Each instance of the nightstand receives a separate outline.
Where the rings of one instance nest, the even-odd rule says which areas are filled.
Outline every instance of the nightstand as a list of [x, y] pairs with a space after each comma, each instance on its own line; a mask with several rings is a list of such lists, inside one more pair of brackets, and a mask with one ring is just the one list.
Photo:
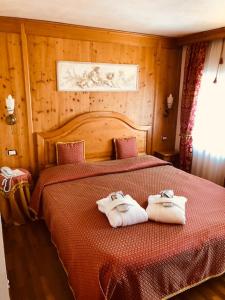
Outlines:
[[155, 150], [154, 155], [157, 157], [163, 160], [167, 161], [171, 163], [176, 167], [179, 167], [179, 152], [175, 151], [156, 151]]
[[3, 183], [4, 178], [0, 173], [0, 208], [1, 214], [5, 224], [11, 224], [18, 225], [26, 223], [26, 221], [32, 219], [28, 206], [30, 201], [30, 191], [32, 179], [30, 172], [24, 169], [18, 169], [23, 172], [23, 174], [15, 177], [12, 177], [11, 182], [11, 187], [8, 192], [4, 191], [2, 183]]

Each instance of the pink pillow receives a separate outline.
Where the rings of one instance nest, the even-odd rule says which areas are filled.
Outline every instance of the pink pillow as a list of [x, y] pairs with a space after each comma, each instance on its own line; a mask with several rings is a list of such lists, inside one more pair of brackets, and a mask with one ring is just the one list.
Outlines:
[[116, 159], [122, 159], [127, 158], [134, 157], [138, 156], [138, 153], [136, 141], [136, 137], [131, 137], [129, 138], [122, 138], [114, 139], [115, 148], [116, 154]]
[[70, 142], [66, 143], [60, 142], [56, 143], [56, 151], [57, 161], [57, 165], [66, 164], [72, 164], [82, 162], [85, 160], [85, 142], [83, 141], [78, 141], [74, 142]]

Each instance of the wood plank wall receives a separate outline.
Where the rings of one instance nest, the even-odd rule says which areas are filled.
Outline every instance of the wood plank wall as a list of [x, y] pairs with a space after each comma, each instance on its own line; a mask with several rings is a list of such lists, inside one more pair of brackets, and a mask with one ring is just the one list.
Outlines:
[[[181, 49], [176, 45], [176, 41], [168, 38], [109, 30], [22, 19], [0, 17], [0, 151], [0, 166], [5, 165], [12, 167], [22, 167], [35, 170], [35, 163], [36, 151], [33, 142], [35, 132], [44, 131], [59, 127], [80, 113], [92, 111], [116, 111], [124, 114], [140, 125], [153, 125], [152, 151], [173, 149], [175, 140], [175, 129], [177, 112]], [[140, 68], [139, 90], [135, 92], [104, 93], [94, 92], [58, 92], [56, 88], [56, 60], [83, 61], [113, 63], [138, 64]], [[13, 127], [5, 124], [5, 99], [9, 93], [16, 98], [16, 111], [17, 123]], [[170, 92], [175, 96], [175, 104], [168, 118], [163, 117], [166, 98]], [[11, 157], [7, 156], [7, 149], [16, 149], [19, 155]], [[161, 139], [162, 134], [169, 138], [164, 143]]]
[[225, 37], [225, 27], [221, 27], [223, 28], [219, 28], [211, 30], [204, 31], [192, 34], [186, 35], [177, 39], [177, 44], [181, 46], [191, 44], [196, 42], [205, 41], [211, 41], [219, 39], [224, 39]]

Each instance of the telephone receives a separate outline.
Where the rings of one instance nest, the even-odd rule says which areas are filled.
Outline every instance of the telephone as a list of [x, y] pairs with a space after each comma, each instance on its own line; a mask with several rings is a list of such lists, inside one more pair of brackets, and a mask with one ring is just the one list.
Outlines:
[[16, 169], [12, 170], [12, 169], [6, 166], [0, 168], [1, 174], [4, 178], [2, 181], [2, 184], [4, 192], [9, 192], [11, 190], [12, 180], [13, 177], [20, 176], [25, 174], [24, 172], [18, 169]]
[[8, 178], [13, 176], [13, 170], [11, 168], [4, 166], [6, 167], [1, 167], [1, 172], [3, 176]]
[[11, 168], [4, 166], [5, 167], [1, 167], [1, 173], [4, 177], [3, 182], [2, 180], [2, 184], [4, 192], [9, 192], [11, 189], [12, 180], [13, 174], [13, 170]]

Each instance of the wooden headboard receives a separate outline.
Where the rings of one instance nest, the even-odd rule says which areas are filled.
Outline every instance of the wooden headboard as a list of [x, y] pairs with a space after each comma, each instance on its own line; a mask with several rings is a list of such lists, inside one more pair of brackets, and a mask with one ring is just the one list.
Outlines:
[[52, 165], [56, 164], [56, 155], [55, 146], [56, 142], [69, 142], [79, 140], [85, 140], [85, 152], [86, 160], [92, 161], [103, 160], [109, 160], [114, 158], [113, 138], [136, 136], [139, 153], [145, 153], [150, 154], [151, 150], [151, 126], [141, 126], [137, 125], [124, 115], [114, 112], [90, 112], [79, 115], [61, 127], [52, 131], [37, 133], [37, 142], [38, 164], [39, 170]]

